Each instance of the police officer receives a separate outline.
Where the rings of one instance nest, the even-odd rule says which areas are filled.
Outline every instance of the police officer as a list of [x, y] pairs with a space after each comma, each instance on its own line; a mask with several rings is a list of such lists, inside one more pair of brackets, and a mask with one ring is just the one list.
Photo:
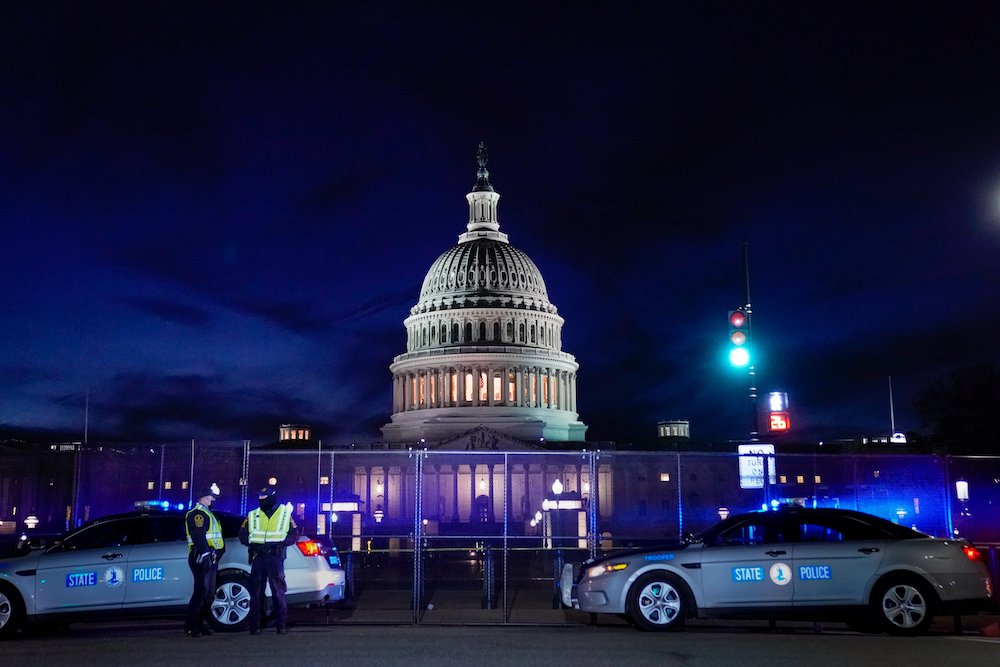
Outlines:
[[249, 547], [249, 558], [251, 566], [250, 586], [251, 590], [250, 613], [250, 635], [261, 635], [262, 619], [265, 604], [265, 588], [268, 583], [271, 589], [277, 633], [281, 635], [287, 634], [287, 605], [285, 596], [286, 586], [284, 567], [287, 546], [295, 543], [298, 538], [296, 525], [292, 517], [292, 503], [278, 504], [274, 487], [265, 487], [259, 491], [259, 508], [250, 511], [240, 530], [240, 542]]
[[188, 563], [194, 579], [193, 592], [188, 605], [185, 620], [185, 633], [189, 638], [212, 634], [205, 623], [215, 591], [218, 562], [225, 550], [221, 525], [209, 508], [220, 494], [220, 488], [213, 482], [211, 486], [199, 488], [196, 505], [186, 514], [185, 521], [187, 539], [189, 546]]

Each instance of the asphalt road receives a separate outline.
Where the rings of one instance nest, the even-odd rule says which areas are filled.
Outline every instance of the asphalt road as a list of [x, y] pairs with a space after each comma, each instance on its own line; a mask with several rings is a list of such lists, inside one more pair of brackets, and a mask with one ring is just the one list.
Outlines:
[[219, 634], [195, 639], [184, 637], [179, 621], [145, 621], [129, 623], [77, 624], [63, 630], [31, 633], [0, 643], [0, 665], [206, 665], [307, 665], [332, 663], [351, 666], [440, 665], [528, 666], [533, 665], [647, 665], [710, 666], [852, 665], [996, 665], [1000, 654], [1000, 640], [971, 632], [956, 636], [939, 627], [929, 636], [911, 639], [858, 634], [835, 628], [814, 632], [811, 626], [801, 624], [770, 631], [765, 627], [698, 623], [679, 633], [642, 633], [624, 625], [574, 626], [425, 626], [295, 625], [287, 636], [277, 636], [272, 629], [262, 636]]

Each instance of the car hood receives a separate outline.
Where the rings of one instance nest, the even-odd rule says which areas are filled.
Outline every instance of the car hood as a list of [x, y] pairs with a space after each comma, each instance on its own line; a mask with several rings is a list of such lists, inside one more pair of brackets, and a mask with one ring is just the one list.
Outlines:
[[691, 546], [688, 542], [673, 542], [657, 546], [635, 550], [621, 550], [613, 552], [599, 558], [587, 561], [586, 565], [590, 565], [599, 564], [611, 560], [618, 560], [624, 558], [640, 557], [651, 554], [682, 551]]
[[29, 550], [0, 558], [0, 579], [5, 578], [16, 570], [31, 569], [41, 556], [42, 550]]

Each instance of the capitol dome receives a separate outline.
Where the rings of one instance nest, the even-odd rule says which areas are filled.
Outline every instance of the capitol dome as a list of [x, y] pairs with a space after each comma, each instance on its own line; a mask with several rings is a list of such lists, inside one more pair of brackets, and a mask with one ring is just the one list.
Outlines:
[[423, 282], [420, 294], [420, 302], [413, 310], [459, 307], [489, 302], [494, 305], [523, 305], [533, 310], [554, 308], [548, 302], [545, 284], [540, 271], [525, 253], [506, 242], [491, 238], [479, 238], [471, 241], [461, 242], [442, 254], [432, 265]]
[[418, 300], [403, 323], [407, 330], [407, 352], [396, 357], [390, 367], [393, 376], [393, 413], [391, 422], [381, 428], [386, 442], [440, 441], [482, 426], [526, 440], [583, 440], [587, 426], [578, 421], [576, 410], [576, 375], [578, 367], [574, 357], [560, 349], [563, 320], [550, 300], [542, 274], [527, 254], [510, 244], [498, 221], [497, 206], [500, 197], [490, 183], [485, 150], [481, 143], [477, 158], [479, 165], [476, 184], [468, 195], [469, 220], [457, 243], [434, 260], [423, 281]]

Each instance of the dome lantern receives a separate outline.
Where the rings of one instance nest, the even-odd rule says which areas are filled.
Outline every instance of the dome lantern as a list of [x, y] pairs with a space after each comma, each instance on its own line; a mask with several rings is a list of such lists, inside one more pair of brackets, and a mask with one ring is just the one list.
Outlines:
[[507, 243], [508, 239], [506, 234], [499, 232], [498, 211], [498, 203], [500, 196], [489, 182], [489, 173], [486, 167], [488, 157], [484, 143], [481, 141], [477, 154], [478, 171], [476, 184], [471, 192], [466, 195], [469, 206], [469, 220], [467, 226], [468, 231], [459, 237], [459, 243], [485, 238], [491, 238]]

